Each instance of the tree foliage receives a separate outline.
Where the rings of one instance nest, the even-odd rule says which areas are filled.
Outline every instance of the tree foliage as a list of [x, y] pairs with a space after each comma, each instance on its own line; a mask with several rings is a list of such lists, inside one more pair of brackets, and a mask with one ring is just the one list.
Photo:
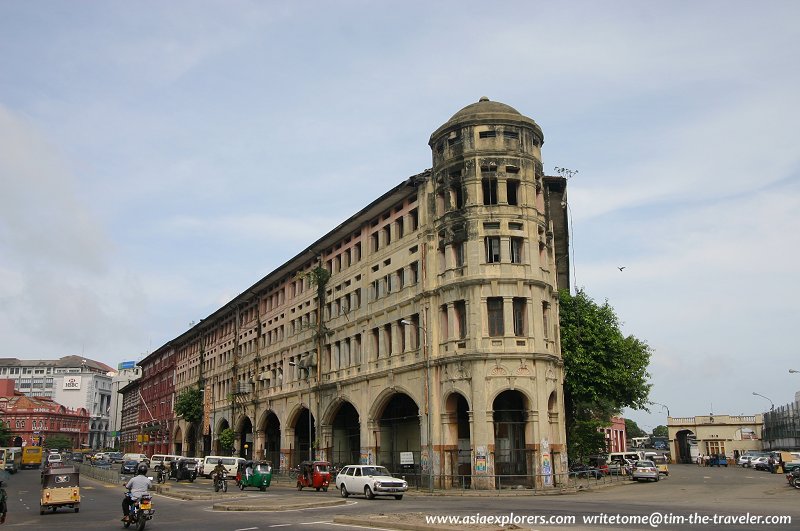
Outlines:
[[192, 387], [183, 391], [177, 398], [175, 404], [175, 413], [188, 422], [195, 424], [201, 422], [203, 415], [203, 394], [199, 388]]
[[633, 336], [624, 336], [620, 329], [620, 323], [612, 307], [606, 302], [601, 305], [596, 304], [582, 289], [573, 296], [565, 289], [560, 294], [560, 311], [561, 345], [565, 371], [564, 396], [567, 434], [570, 457], [580, 459], [587, 455], [605, 450], [602, 437], [598, 440], [591, 432], [591, 428], [609, 426], [611, 417], [624, 408], [646, 409], [650, 387], [647, 370], [651, 354], [649, 345]]
[[65, 436], [61, 435], [53, 435], [46, 438], [43, 443], [43, 447], [54, 449], [59, 449], [72, 448], [73, 444], [72, 440]]
[[627, 437], [631, 438], [632, 437], [642, 437], [646, 435], [646, 432], [640, 428], [636, 422], [631, 419], [625, 419], [626, 433]]
[[667, 426], [663, 425], [657, 425], [653, 430], [652, 435], [658, 437], [668, 437], [668, 430]]
[[235, 431], [231, 428], [225, 428], [220, 432], [219, 437], [219, 442], [220, 446], [225, 453], [229, 455], [232, 450], [235, 442], [236, 435]]
[[7, 422], [0, 420], [0, 446], [11, 446], [11, 441], [13, 438], [13, 434], [10, 429]]

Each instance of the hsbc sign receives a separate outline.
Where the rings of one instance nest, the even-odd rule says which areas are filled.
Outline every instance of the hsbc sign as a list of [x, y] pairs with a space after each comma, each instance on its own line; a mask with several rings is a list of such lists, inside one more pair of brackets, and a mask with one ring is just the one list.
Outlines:
[[64, 378], [62, 390], [80, 390], [81, 386], [81, 376], [68, 376]]

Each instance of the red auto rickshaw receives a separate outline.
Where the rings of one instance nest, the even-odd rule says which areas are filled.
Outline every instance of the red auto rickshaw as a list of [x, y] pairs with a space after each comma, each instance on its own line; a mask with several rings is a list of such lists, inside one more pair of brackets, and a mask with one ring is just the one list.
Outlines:
[[299, 466], [299, 470], [297, 478], [297, 489], [301, 490], [305, 487], [313, 488], [317, 491], [327, 491], [331, 480], [330, 463], [326, 461], [304, 461]]

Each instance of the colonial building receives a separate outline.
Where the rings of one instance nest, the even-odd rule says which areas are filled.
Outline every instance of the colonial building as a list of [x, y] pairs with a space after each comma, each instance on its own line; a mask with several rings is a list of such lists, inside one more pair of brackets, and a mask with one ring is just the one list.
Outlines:
[[678, 418], [668, 417], [669, 448], [675, 462], [682, 463], [693, 462], [698, 454], [709, 455], [724, 455], [732, 459], [747, 450], [762, 450], [762, 425], [763, 419], [761, 414], [744, 416], [720, 415], [711, 415]]
[[88, 447], [90, 415], [85, 408], [69, 408], [57, 403], [47, 397], [31, 397], [14, 390], [14, 380], [0, 378], [0, 416], [13, 435], [10, 446], [22, 446], [47, 444], [48, 439], [55, 435], [63, 436], [70, 440], [72, 448], [77, 449]]
[[137, 366], [135, 361], [127, 361], [119, 364], [117, 368], [117, 372], [113, 375], [111, 383], [111, 393], [109, 441], [109, 446], [113, 448], [120, 448], [122, 429], [123, 405], [123, 396], [120, 392], [120, 390], [141, 376], [141, 367]]
[[91, 448], [98, 449], [106, 448], [109, 444], [109, 436], [112, 377], [114, 370], [106, 364], [72, 355], [55, 360], [22, 360], [15, 358], [0, 358], [0, 378], [7, 378], [13, 380], [17, 390], [29, 396], [50, 398], [55, 402], [72, 409], [87, 409], [91, 418], [88, 444]]
[[[430, 136], [433, 168], [404, 180], [154, 354], [160, 360], [175, 355], [175, 395], [193, 386], [204, 391], [204, 419], [196, 425], [179, 418], [170, 431], [172, 452], [193, 455], [223, 452], [218, 435], [230, 427], [236, 434], [233, 452], [246, 457], [265, 458], [284, 469], [312, 456], [340, 463], [379, 463], [422, 483], [444, 487], [466, 483], [475, 488], [499, 488], [504, 485], [553, 485], [553, 473], [566, 469], [566, 453], [562, 386], [564, 374], [559, 339], [557, 268], [568, 288], [568, 259], [566, 252], [565, 179], [545, 177], [541, 157], [542, 129], [532, 120], [507, 105], [483, 98], [456, 113]], [[141, 386], [148, 405], [158, 404], [160, 399], [147, 393], [160, 373], [147, 374], [150, 356], [143, 363]]]

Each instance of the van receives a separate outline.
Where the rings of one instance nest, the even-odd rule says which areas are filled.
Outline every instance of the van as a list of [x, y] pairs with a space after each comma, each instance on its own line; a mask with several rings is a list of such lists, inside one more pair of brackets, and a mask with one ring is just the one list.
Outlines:
[[4, 469], [12, 474], [15, 473], [22, 468], [22, 447], [13, 447], [5, 449]]
[[159, 466], [165, 466], [168, 468], [170, 467], [170, 463], [177, 460], [182, 456], [170, 454], [154, 454], [150, 459], [150, 465], [153, 469]]
[[607, 461], [610, 474], [622, 474], [627, 473], [626, 470], [630, 463], [631, 463], [644, 459], [644, 452], [630, 451], [626, 452], [615, 452], [609, 453]]
[[123, 462], [128, 461], [132, 461], [143, 462], [149, 466], [149, 458], [145, 454], [139, 453], [125, 453], [122, 458]]
[[237, 472], [239, 463], [244, 463], [245, 459], [239, 457], [219, 456], [206, 456], [203, 460], [202, 469], [199, 473], [211, 479], [211, 475], [219, 460], [222, 460], [222, 463], [227, 470], [229, 475], [235, 476]]
[[38, 446], [27, 446], [23, 448], [22, 461], [22, 468], [25, 468], [29, 467], [34, 468], [39, 468], [42, 463], [42, 448]]

